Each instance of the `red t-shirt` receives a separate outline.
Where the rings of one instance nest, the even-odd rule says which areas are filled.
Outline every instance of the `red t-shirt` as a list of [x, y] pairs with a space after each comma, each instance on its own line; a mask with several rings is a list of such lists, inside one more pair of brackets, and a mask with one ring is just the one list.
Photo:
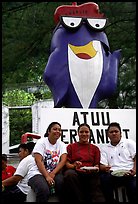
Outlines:
[[16, 170], [16, 168], [12, 166], [11, 167], [10, 165], [6, 167], [6, 170], [3, 170], [2, 173], [2, 180], [4, 180], [12, 176], [13, 176], [13, 175]]
[[68, 151], [67, 158], [71, 163], [75, 163], [73, 162], [78, 161], [82, 162], [82, 166], [92, 166], [99, 165], [100, 161], [100, 152], [99, 148], [95, 145], [91, 144], [82, 144], [78, 142], [70, 144], [67, 147], [67, 153]]

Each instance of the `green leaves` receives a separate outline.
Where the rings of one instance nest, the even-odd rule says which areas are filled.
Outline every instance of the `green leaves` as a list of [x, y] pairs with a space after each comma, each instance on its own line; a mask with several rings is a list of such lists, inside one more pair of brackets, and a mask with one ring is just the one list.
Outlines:
[[15, 89], [17, 90], [8, 91], [4, 93], [3, 98], [3, 103], [8, 106], [27, 106], [32, 105], [35, 101], [36, 99], [33, 93], [28, 93], [23, 90], [21, 90]]

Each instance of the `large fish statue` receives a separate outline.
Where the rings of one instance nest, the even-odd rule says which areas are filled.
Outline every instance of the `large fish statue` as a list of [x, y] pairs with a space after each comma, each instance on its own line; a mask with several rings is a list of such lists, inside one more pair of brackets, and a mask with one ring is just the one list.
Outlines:
[[97, 4], [92, 2], [79, 5], [78, 6], [75, 2], [70, 5], [64, 5], [60, 6], [56, 9], [54, 14], [54, 18], [56, 25], [52, 38], [51, 43], [51, 47], [50, 54], [47, 65], [46, 65], [43, 77], [44, 77], [44, 81], [48, 86], [52, 93], [54, 101], [54, 107], [57, 108], [63, 107], [70, 108], [96, 108], [98, 104], [101, 100], [106, 99], [112, 96], [115, 91], [117, 86], [118, 72], [118, 66], [120, 58], [120, 50], [117, 50], [111, 53], [108, 40], [104, 30], [107, 24], [107, 19], [104, 15], [99, 12], [99, 8]]

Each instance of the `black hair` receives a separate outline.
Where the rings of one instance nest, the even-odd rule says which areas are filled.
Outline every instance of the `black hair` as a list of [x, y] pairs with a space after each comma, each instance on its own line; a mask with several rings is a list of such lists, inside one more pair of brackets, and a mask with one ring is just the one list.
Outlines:
[[18, 146], [18, 150], [21, 148], [25, 150], [26, 148], [27, 150], [26, 145], [26, 143], [22, 143]]
[[44, 137], [48, 137], [48, 133], [51, 129], [53, 126], [57, 124], [61, 127], [61, 124], [58, 122], [54, 122], [50, 123], [47, 129], [45, 135], [44, 133]]
[[121, 129], [120, 124], [116, 122], [111, 122], [113, 123], [110, 123], [107, 129], [107, 133], [109, 131], [110, 127], [113, 127], [114, 126], [118, 128], [121, 134]]
[[7, 155], [6, 154], [2, 154], [2, 159], [3, 161], [7, 161]]
[[33, 142], [28, 142], [26, 145], [29, 152], [31, 154], [35, 145], [35, 143]]
[[35, 145], [35, 143], [33, 142], [29, 142], [27, 143], [22, 143], [18, 146], [18, 150], [21, 148], [25, 150], [27, 149], [29, 152], [30, 155]]
[[80, 124], [78, 128], [78, 133], [80, 129], [83, 125], [84, 126], [88, 127], [89, 131], [90, 130], [90, 126], [86, 123], [83, 123], [81, 124]]

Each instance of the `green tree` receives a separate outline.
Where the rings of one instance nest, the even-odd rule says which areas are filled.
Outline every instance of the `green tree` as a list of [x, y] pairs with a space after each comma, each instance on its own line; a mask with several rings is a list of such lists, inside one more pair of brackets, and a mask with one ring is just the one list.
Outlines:
[[[31, 93], [31, 94], [28, 93], [23, 90], [17, 90], [19, 89], [12, 91], [7, 91], [3, 96], [3, 104], [8, 106], [9, 108], [9, 117], [10, 133], [10, 146], [17, 144], [19, 144], [21, 141], [21, 136], [26, 132], [32, 132], [32, 117], [31, 106], [34, 102], [36, 100], [35, 96]], [[12, 110], [10, 107], [14, 107], [12, 106], [30, 106], [30, 109], [29, 107], [24, 109], [18, 107], [18, 109], [13, 108]]]
[[33, 104], [36, 100], [35, 96], [33, 95], [35, 94], [25, 92], [24, 90], [20, 90], [17, 89], [13, 90], [11, 92], [11, 90], [4, 93], [3, 98], [3, 103], [8, 106], [29, 106]]

